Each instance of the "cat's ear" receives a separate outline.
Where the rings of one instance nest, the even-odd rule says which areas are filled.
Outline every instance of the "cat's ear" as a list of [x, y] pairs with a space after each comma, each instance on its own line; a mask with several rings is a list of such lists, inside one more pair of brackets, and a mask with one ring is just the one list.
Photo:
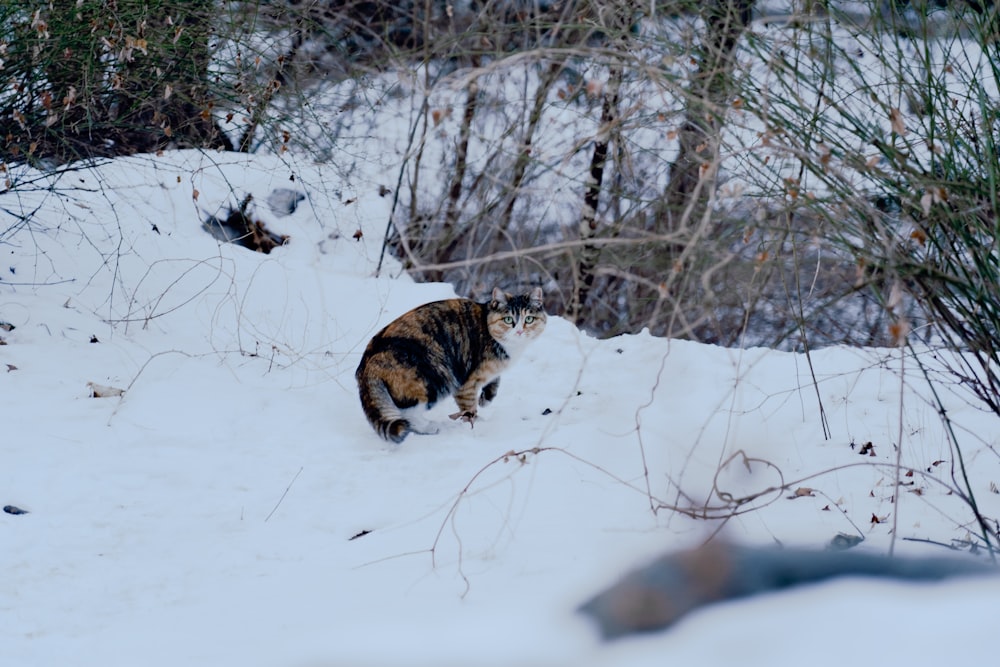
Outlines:
[[494, 287], [491, 297], [493, 302], [497, 304], [500, 307], [505, 307], [507, 304], [508, 296], [498, 287]]
[[529, 299], [532, 306], [538, 309], [543, 309], [543, 293], [541, 287], [536, 287], [529, 293]]

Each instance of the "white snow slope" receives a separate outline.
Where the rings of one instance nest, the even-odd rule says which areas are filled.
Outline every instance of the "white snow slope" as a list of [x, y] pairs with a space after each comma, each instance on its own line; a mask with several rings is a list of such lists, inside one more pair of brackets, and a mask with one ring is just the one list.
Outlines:
[[[838, 532], [866, 537], [857, 550], [940, 556], [942, 547], [919, 541], [976, 540], [973, 514], [952, 489], [966, 491], [938, 413], [916, 364], [895, 350], [825, 349], [806, 357], [760, 349], [731, 350], [640, 335], [597, 341], [554, 315], [542, 337], [507, 374], [496, 401], [474, 426], [450, 423], [436, 436], [411, 436], [400, 447], [379, 441], [360, 411], [353, 374], [365, 343], [379, 328], [414, 305], [454, 295], [447, 285], [412, 283], [392, 261], [374, 278], [391, 198], [373, 186], [355, 192], [319, 168], [239, 155], [183, 152], [121, 159], [48, 177], [32, 172], [12, 174], [16, 186], [0, 195], [0, 321], [13, 326], [0, 345], [0, 504], [24, 508], [25, 514], [0, 513], [0, 666], [67, 666], [599, 665], [990, 664], [996, 659], [995, 632], [1000, 626], [1000, 580], [993, 578], [926, 584], [850, 579], [703, 608], [667, 631], [605, 644], [574, 608], [629, 569], [665, 552], [699, 544], [715, 531], [733, 542], [824, 547]], [[938, 389], [953, 421], [983, 516], [1000, 517], [997, 420], [942, 377]], [[268, 256], [216, 241], [200, 222], [249, 195], [254, 216], [291, 240]], [[292, 215], [278, 215], [266, 203], [277, 188], [306, 195]], [[919, 471], [895, 491], [897, 450], [903, 465]], [[93, 387], [125, 390], [121, 396], [92, 397]], [[738, 507], [725, 503], [784, 484]], [[875, 456], [858, 454], [869, 441]]]

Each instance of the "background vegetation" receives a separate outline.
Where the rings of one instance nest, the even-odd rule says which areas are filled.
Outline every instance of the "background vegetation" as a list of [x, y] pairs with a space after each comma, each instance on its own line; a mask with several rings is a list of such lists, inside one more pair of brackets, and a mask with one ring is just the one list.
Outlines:
[[[539, 0], [335, 0], [75, 2], [69, 12], [60, 4], [14, 0], [0, 7], [0, 159], [52, 170], [73, 161], [183, 147], [279, 153], [342, 164], [346, 179], [359, 162], [381, 165], [378, 184], [395, 201], [384, 244], [417, 279], [451, 281], [459, 293], [481, 296], [493, 286], [543, 285], [550, 309], [601, 335], [641, 330], [727, 345], [758, 345], [803, 350], [825, 344], [900, 345], [918, 341], [968, 353], [952, 361], [952, 370], [1000, 413], [997, 332], [1000, 321], [1000, 272], [997, 253], [998, 113], [998, 21], [992, 2], [699, 1]], [[381, 137], [385, 154], [371, 155], [371, 136]]]

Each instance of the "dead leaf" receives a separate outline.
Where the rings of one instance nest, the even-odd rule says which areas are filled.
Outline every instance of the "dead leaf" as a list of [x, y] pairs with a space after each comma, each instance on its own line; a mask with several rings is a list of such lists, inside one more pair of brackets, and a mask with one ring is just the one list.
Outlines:
[[892, 131], [901, 136], [906, 136], [907, 132], [903, 119], [903, 116], [898, 108], [892, 107], [889, 113]]
[[814, 490], [808, 487], [800, 487], [795, 490], [791, 496], [788, 496], [788, 499], [793, 499], [801, 497], [815, 497]]
[[363, 234], [362, 230], [358, 229], [353, 235], [354, 240], [358, 241], [362, 239], [363, 238]]
[[433, 124], [436, 128], [445, 118], [451, 117], [451, 109], [449, 108], [444, 110], [440, 109], [435, 109], [431, 112]]
[[125, 392], [124, 390], [119, 388], [97, 384], [98, 383], [88, 382], [87, 385], [90, 389], [92, 398], [118, 397], [122, 396]]
[[[901, 319], [889, 325], [889, 332], [894, 345], [900, 347], [904, 345], [911, 329], [909, 322], [906, 318], [901, 318]], [[872, 451], [871, 456], [875, 456], [874, 451]]]
[[8, 363], [7, 365], [6, 363], [7, 368], [7, 372], [11, 372], [15, 370], [18, 370], [18, 367], [12, 364]]
[[929, 215], [931, 207], [934, 202], [933, 194], [926, 192], [921, 196], [920, 202], [924, 217], [926, 217]]

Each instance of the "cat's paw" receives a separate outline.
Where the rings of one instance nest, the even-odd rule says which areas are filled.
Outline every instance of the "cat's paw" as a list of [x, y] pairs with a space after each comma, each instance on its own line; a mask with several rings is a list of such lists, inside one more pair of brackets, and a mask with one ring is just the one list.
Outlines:
[[410, 431], [419, 435], [434, 435], [440, 433], [440, 425], [428, 421], [411, 423]]
[[470, 427], [474, 427], [474, 423], [477, 418], [476, 412], [472, 411], [459, 411], [448, 416], [453, 420], [460, 420], [469, 423]]

